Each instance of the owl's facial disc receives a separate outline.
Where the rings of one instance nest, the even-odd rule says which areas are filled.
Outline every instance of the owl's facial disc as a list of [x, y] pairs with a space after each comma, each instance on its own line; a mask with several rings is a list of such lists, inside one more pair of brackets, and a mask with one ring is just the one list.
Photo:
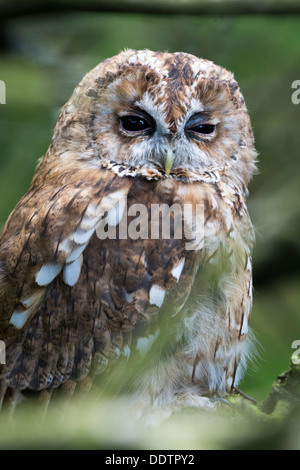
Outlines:
[[[149, 141], [152, 137], [158, 139], [154, 134], [157, 133], [162, 135], [157, 137], [168, 137], [168, 141], [172, 140], [172, 145], [168, 142], [167, 147], [163, 146], [162, 155], [157, 159], [157, 163], [161, 163], [167, 175], [170, 174], [174, 163], [176, 159], [176, 140], [178, 136], [174, 135], [170, 132], [161, 132], [161, 129], [157, 129], [157, 125], [155, 119], [150, 114], [143, 110], [137, 109], [137, 110], [119, 113], [120, 132], [126, 136], [131, 138], [149, 136]], [[184, 126], [183, 132], [188, 139], [193, 140], [193, 139], [202, 141], [214, 139], [216, 133], [216, 125], [210, 122], [209, 116], [204, 113], [197, 113], [192, 115]]]
[[51, 149], [65, 160], [77, 154], [78, 166], [95, 168], [106, 167], [121, 175], [140, 175], [149, 178], [172, 178], [195, 181], [200, 181], [209, 174], [213, 181], [217, 173], [238, 182], [248, 182], [255, 167], [256, 154], [251, 126], [244, 100], [231, 73], [211, 62], [183, 53], [156, 53], [149, 51], [127, 51], [103, 62], [88, 73], [80, 83], [64, 108], [62, 115], [69, 125], [63, 126], [58, 122]]
[[203, 151], [198, 145], [208, 145], [217, 136], [217, 127], [218, 121], [212, 118], [210, 114], [205, 112], [195, 112], [181, 113], [179, 119], [170, 119], [168, 115], [162, 112], [154, 106], [150, 109], [145, 106], [146, 109], [141, 108], [144, 103], [135, 103], [131, 110], [119, 111], [117, 118], [119, 125], [119, 133], [126, 138], [134, 153], [139, 154], [139, 162], [143, 161], [147, 163], [153, 164], [162, 169], [167, 176], [172, 175], [173, 171], [180, 169], [186, 164], [187, 160], [188, 151], [194, 151], [194, 156], [198, 152], [198, 159]]

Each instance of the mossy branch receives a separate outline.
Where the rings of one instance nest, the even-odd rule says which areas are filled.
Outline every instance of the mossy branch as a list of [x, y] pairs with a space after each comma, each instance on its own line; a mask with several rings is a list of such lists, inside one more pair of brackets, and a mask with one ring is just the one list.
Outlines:
[[266, 421], [283, 421], [293, 415], [294, 411], [300, 409], [300, 364], [295, 364], [292, 362], [289, 369], [283, 373], [279, 375], [272, 385], [269, 394], [265, 400], [255, 403], [243, 394], [238, 393], [230, 398], [230, 402], [234, 405], [237, 405], [238, 410], [242, 409], [248, 411], [251, 415], [259, 420]]

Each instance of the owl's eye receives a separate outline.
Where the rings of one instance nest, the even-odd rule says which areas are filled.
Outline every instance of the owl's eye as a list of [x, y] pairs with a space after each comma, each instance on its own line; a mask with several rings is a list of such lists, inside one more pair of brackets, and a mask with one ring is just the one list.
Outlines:
[[203, 114], [198, 114], [193, 116], [192, 116], [186, 125], [185, 130], [188, 135], [193, 137], [193, 136], [197, 137], [197, 136], [206, 138], [204, 136], [211, 137], [215, 135], [216, 127], [216, 125], [208, 122], [207, 123], [208, 117]]
[[120, 117], [120, 124], [121, 130], [134, 134], [135, 133], [152, 134], [155, 130], [155, 124], [153, 120], [150, 116], [129, 115], [125, 115]]
[[196, 126], [188, 130], [190, 130], [198, 133], [205, 134], [211, 134], [213, 133], [215, 129], [215, 125], [209, 124], [202, 124], [197, 126]]

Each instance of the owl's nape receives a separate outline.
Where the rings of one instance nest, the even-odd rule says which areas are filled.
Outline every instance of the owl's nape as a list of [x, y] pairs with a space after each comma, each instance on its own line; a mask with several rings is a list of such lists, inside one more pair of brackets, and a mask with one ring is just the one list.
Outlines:
[[[56, 394], [97, 386], [105, 387], [118, 363], [123, 371], [135, 370], [128, 383], [140, 408], [159, 411], [163, 415], [186, 406], [213, 408], [214, 397], [231, 393], [242, 378], [250, 348], [248, 330], [252, 298], [251, 255], [254, 235], [246, 204], [247, 185], [255, 168], [256, 155], [250, 121], [242, 95], [231, 73], [209, 61], [184, 53], [164, 53], [128, 50], [99, 64], [83, 78], [59, 116], [50, 147], [39, 164], [29, 189], [9, 217], [0, 239], [0, 339], [6, 343], [6, 364], [0, 366], [0, 400], [5, 402], [15, 394]], [[171, 230], [167, 236], [154, 230], [153, 207], [161, 210], [157, 221], [168, 223], [173, 230], [176, 225], [194, 227], [193, 215], [200, 206], [202, 226], [178, 234]]]

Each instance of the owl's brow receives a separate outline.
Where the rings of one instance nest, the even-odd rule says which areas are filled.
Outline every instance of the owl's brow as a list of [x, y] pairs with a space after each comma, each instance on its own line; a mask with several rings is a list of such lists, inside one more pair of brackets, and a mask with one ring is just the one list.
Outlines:
[[157, 128], [161, 133], [166, 134], [170, 133], [169, 127], [167, 123], [167, 114], [166, 107], [164, 103], [158, 103], [156, 99], [153, 99], [149, 92], [146, 92], [141, 99], [136, 101], [133, 105], [138, 109], [147, 113], [155, 120]]

